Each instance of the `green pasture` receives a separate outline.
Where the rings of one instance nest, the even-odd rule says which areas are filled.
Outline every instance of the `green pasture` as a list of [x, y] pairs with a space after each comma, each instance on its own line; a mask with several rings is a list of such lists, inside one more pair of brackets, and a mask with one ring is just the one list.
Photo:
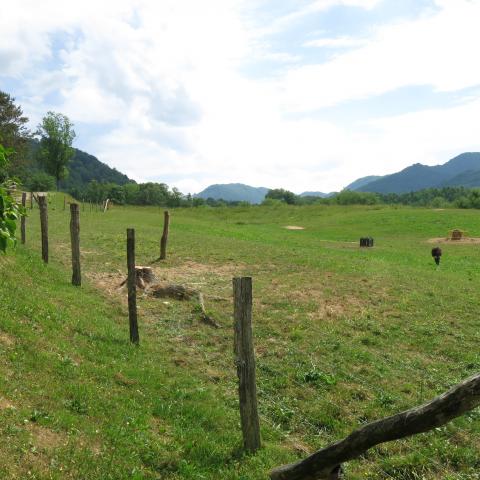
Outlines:
[[[152, 207], [114, 207], [106, 213], [81, 206], [82, 288], [70, 286], [69, 210], [63, 210], [63, 195], [51, 195], [49, 204], [50, 264], [44, 267], [40, 258], [39, 209], [28, 210], [26, 245], [0, 258], [0, 470], [0, 479], [266, 479], [271, 468], [306, 456], [365, 423], [424, 402], [480, 369], [480, 245], [442, 244], [443, 256], [439, 269], [431, 259], [429, 238], [445, 237], [452, 228], [465, 229], [471, 237], [480, 237], [480, 212], [473, 210], [442, 210], [381, 206], [364, 207], [296, 206], [172, 209], [167, 261], [158, 261], [164, 210]], [[431, 433], [377, 447], [358, 460], [345, 465], [346, 479], [480, 479], [480, 412], [475, 411]], [[255, 456], [242, 454], [233, 352], [231, 278], [246, 275], [254, 277], [254, 331], [263, 447]], [[129, 345], [126, 292], [119, 287], [126, 274], [126, 228], [136, 229], [137, 264], [153, 266], [159, 281], [189, 285], [203, 292], [208, 313], [222, 326], [217, 330], [200, 322], [196, 304], [139, 295], [140, 348]], [[362, 250], [357, 244], [360, 236], [373, 236], [376, 247]], [[288, 230], [285, 226], [298, 226], [304, 230]]]

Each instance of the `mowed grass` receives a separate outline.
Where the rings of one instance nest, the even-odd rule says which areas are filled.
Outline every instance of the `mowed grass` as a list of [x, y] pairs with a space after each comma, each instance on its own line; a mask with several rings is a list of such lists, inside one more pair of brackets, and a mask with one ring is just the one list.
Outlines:
[[[81, 242], [84, 285], [80, 289], [70, 286], [69, 211], [63, 211], [63, 196], [53, 196], [49, 207], [51, 262], [47, 267], [41, 264], [38, 209], [29, 212], [26, 246], [0, 260], [0, 431], [4, 441], [0, 447], [0, 478], [171, 479], [266, 479], [270, 468], [301, 458], [367, 422], [422, 403], [480, 369], [480, 245], [441, 245], [444, 253], [439, 269], [430, 256], [429, 238], [443, 236], [457, 226], [480, 238], [479, 212], [471, 210], [440, 210], [384, 207], [260, 207], [172, 210], [168, 259], [157, 262], [164, 210], [157, 208], [115, 207], [106, 213], [81, 209]], [[434, 432], [375, 448], [362, 458], [345, 466], [348, 479], [472, 479], [479, 478], [480, 414], [477, 410]], [[231, 277], [251, 274], [254, 280], [254, 329], [263, 447], [255, 456], [242, 455], [233, 353]], [[208, 311], [223, 328], [216, 330], [200, 322], [195, 303], [139, 297], [140, 348], [129, 345], [125, 291], [118, 288], [126, 273], [126, 227], [136, 228], [137, 264], [152, 265], [161, 281], [190, 285], [203, 291]], [[375, 238], [374, 249], [358, 249], [358, 238], [369, 235]], [[303, 226], [305, 230], [286, 230], [287, 225]]]

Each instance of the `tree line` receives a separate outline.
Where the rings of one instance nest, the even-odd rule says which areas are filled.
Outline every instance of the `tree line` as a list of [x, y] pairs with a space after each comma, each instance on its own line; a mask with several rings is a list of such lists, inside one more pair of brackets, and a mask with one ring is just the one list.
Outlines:
[[401, 205], [436, 208], [471, 208], [480, 209], [480, 188], [468, 188], [460, 186], [453, 187], [430, 188], [412, 192], [398, 194], [394, 193], [383, 194], [370, 192], [361, 192], [346, 190], [333, 194], [326, 198], [296, 195], [292, 192], [282, 189], [275, 189], [268, 192], [263, 203], [265, 205], [285, 204], [296, 205], [310, 205], [314, 204], [329, 205], [378, 205], [382, 204], [391, 205]]

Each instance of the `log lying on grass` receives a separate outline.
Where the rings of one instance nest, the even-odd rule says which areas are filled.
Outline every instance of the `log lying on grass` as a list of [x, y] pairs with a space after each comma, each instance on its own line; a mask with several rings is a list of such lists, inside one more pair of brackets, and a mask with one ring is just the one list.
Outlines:
[[369, 449], [378, 444], [426, 432], [443, 425], [480, 405], [480, 373], [464, 381], [428, 403], [387, 418], [373, 422], [355, 431], [346, 438], [312, 454], [304, 460], [277, 468], [270, 473], [271, 480], [334, 480], [340, 477], [341, 463], [357, 458]]
[[148, 288], [147, 293], [157, 298], [172, 298], [178, 300], [197, 300], [201, 313], [200, 320], [205, 323], [216, 328], [221, 326], [213, 319], [207, 315], [204, 303], [203, 294], [199, 291], [183, 285], [175, 284], [155, 284]]
[[[157, 298], [171, 298], [177, 300], [184, 301], [197, 300], [200, 311], [200, 320], [208, 325], [219, 328], [220, 326], [214, 319], [207, 315], [204, 303], [204, 298], [202, 292], [186, 286], [178, 284], [163, 284], [155, 283], [156, 277], [151, 267], [139, 266], [135, 266], [136, 278], [136, 282], [137, 288], [143, 289], [147, 294]], [[119, 289], [127, 283], [127, 278], [119, 285]]]

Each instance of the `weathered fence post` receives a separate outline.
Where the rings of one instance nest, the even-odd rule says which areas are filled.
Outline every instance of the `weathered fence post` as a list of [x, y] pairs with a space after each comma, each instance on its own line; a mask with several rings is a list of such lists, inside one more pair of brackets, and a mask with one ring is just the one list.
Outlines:
[[65, 212], [66, 208], [66, 196], [64, 195], [63, 209]]
[[30, 208], [32, 211], [33, 207], [33, 191], [31, 191], [30, 194]]
[[239, 390], [240, 412], [244, 446], [247, 451], [253, 452], [260, 448], [260, 433], [257, 403], [255, 368], [255, 358], [253, 344], [252, 321], [252, 277], [247, 277], [233, 278], [234, 308], [234, 342], [235, 360], [239, 382]]
[[45, 263], [48, 263], [49, 258], [48, 245], [48, 221], [47, 200], [46, 196], [42, 196], [38, 195], [37, 197], [39, 206], [40, 213], [41, 233], [42, 254], [42, 258]]
[[127, 256], [128, 278], [127, 282], [128, 292], [129, 325], [130, 327], [130, 341], [135, 344], [139, 344], [139, 338], [137, 316], [136, 293], [136, 281], [135, 258], [135, 230], [130, 228], [127, 231]]
[[75, 203], [71, 203], [70, 206], [71, 217], [70, 222], [71, 246], [72, 254], [72, 285], [79, 286], [81, 285], [81, 274], [80, 251], [80, 230], [79, 209], [79, 205]]
[[22, 192], [22, 206], [24, 210], [24, 211], [21, 217], [21, 243], [25, 245], [26, 239], [26, 217], [25, 213], [26, 203], [26, 196], [27, 196], [26, 192]]
[[169, 230], [169, 226], [170, 216], [168, 211], [164, 211], [164, 220], [163, 233], [161, 238], [160, 247], [160, 258], [161, 260], [166, 259], [166, 253], [168, 238]]

